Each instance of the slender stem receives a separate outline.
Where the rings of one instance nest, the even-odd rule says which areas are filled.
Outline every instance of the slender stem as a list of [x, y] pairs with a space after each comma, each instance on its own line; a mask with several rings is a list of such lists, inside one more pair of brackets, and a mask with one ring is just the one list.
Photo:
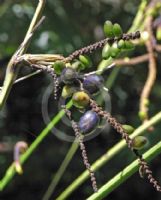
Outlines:
[[142, 23], [143, 21], [145, 9], [149, 0], [142, 0], [140, 5], [136, 16], [134, 20], [133, 19], [133, 23], [130, 29], [129, 28], [129, 32], [134, 32], [132, 31], [137, 30]]
[[140, 101], [140, 107], [139, 111], [143, 113], [144, 113], [145, 117], [144, 116], [143, 122], [147, 120], [148, 120], [148, 107], [146, 103], [146, 101], [149, 101], [149, 97], [151, 93], [153, 87], [156, 80], [157, 70], [157, 66], [154, 49], [153, 46], [154, 41], [154, 37], [152, 29], [152, 20], [153, 20], [152, 16], [148, 16], [146, 22], [146, 27], [149, 35], [149, 39], [145, 42], [146, 47], [148, 52], [149, 58], [148, 73], [146, 81], [141, 94]]
[[38, 70], [36, 71], [35, 71], [27, 75], [20, 78], [15, 81], [14, 80], [14, 84], [18, 83], [32, 77], [33, 76], [34, 76], [42, 72], [42, 70]]
[[28, 30], [25, 37], [23, 43], [21, 44], [25, 44], [24, 46], [20, 45], [19, 49], [15, 52], [8, 64], [7, 66], [5, 78], [3, 86], [1, 91], [0, 98], [0, 109], [2, 109], [3, 105], [4, 105], [9, 94], [15, 79], [16, 79], [19, 69], [19, 67], [16, 67], [16, 70], [14, 64], [15, 59], [17, 56], [18, 54], [19, 56], [22, 55], [26, 51], [29, 44], [31, 37], [29, 40], [30, 35], [34, 29], [36, 24], [38, 21], [42, 13], [42, 11], [44, 7], [46, 1], [44, 0], [39, 0], [39, 2], [33, 17]]
[[74, 141], [71, 146], [66, 155], [65, 158], [61, 164], [58, 170], [52, 180], [47, 190], [42, 199], [43, 200], [49, 200], [51, 196], [59, 182], [65, 171], [70, 162], [77, 150], [79, 146], [79, 144], [75, 141]]
[[[29, 158], [34, 151], [43, 140], [50, 132], [52, 129], [60, 120], [64, 115], [64, 110], [61, 110], [53, 119], [47, 126], [40, 134], [36, 139], [29, 147], [25, 153], [20, 157], [20, 161], [21, 165]], [[8, 169], [6, 172], [6, 173], [2, 179], [1, 178], [0, 185], [0, 190], [3, 190], [7, 185], [16, 173], [14, 165], [12, 164]], [[67, 104], [67, 108], [70, 108], [72, 105], [72, 101], [71, 101]]]
[[[97, 171], [98, 169], [104, 165], [112, 158], [124, 148], [126, 147], [126, 142], [123, 140], [121, 140], [121, 141], [111, 148], [112, 149], [107, 150], [107, 152], [93, 163], [91, 167], [91, 168], [93, 171]], [[87, 170], [86, 170], [66, 188], [56, 200], [60, 200], [65, 199], [72, 193], [84, 182], [89, 178], [89, 175]], [[131, 138], [133, 138], [136, 136], [143, 134], [143, 133], [146, 129], [159, 122], [160, 120], [161, 122], [161, 112], [159, 112], [147, 122], [136, 129], [132, 135], [131, 134]]]
[[120, 65], [127, 66], [133, 66], [143, 62], [145, 62], [149, 60], [149, 54], [146, 54], [132, 58], [127, 58], [119, 59], [115, 60], [116, 65], [122, 66]]
[[[104, 185], [100, 188], [98, 192], [90, 196], [87, 200], [98, 200], [105, 199], [105, 197], [109, 194], [115, 189], [122, 183], [124, 182], [135, 173], [138, 169], [138, 161], [137, 159], [134, 161], [124, 169], [121, 171], [109, 181]], [[157, 144], [150, 149], [145, 153], [144, 152], [143, 156], [145, 160], [150, 161], [160, 154], [161, 152], [161, 142], [158, 142]]]

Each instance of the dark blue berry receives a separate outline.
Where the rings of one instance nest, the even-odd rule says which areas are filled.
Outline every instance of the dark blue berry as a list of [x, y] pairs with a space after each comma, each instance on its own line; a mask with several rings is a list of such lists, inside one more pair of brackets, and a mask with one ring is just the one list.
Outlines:
[[90, 111], [85, 112], [83, 116], [80, 119], [78, 125], [81, 132], [85, 134], [88, 133], [93, 132], [91, 131], [95, 130], [99, 123], [100, 119], [97, 113], [93, 111], [90, 110]]
[[83, 88], [86, 90], [91, 94], [95, 94], [100, 91], [101, 88], [103, 84], [104, 80], [103, 80], [102, 76], [94, 74], [95, 75], [90, 75], [85, 78], [83, 82]]
[[63, 70], [60, 77], [61, 81], [65, 83], [66, 84], [72, 84], [77, 77], [78, 76], [76, 71], [75, 70], [75, 69], [68, 67], [67, 67], [64, 69]]

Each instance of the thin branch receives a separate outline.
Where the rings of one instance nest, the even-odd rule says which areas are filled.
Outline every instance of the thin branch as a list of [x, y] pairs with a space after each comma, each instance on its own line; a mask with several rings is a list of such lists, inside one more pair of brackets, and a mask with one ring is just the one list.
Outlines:
[[157, 52], [161, 52], [161, 45], [156, 45], [155, 48]]
[[21, 56], [24, 52], [25, 53], [30, 42], [31, 36], [32, 38], [33, 33], [41, 21], [41, 20], [39, 21], [40, 18], [46, 1], [44, 0], [39, 0], [39, 2], [33, 17], [28, 30], [24, 39], [24, 40], [18, 49], [14, 54], [9, 62], [7, 67], [6, 72], [5, 78], [2, 90], [0, 94], [0, 108], [1, 110], [6, 101], [11, 89], [14, 82], [18, 74], [19, 68], [17, 65], [16, 69], [14, 64], [15, 62], [15, 58], [16, 60], [17, 56]]
[[147, 40], [145, 44], [147, 48], [149, 56], [149, 63], [148, 67], [149, 69], [147, 79], [145, 83], [144, 87], [141, 94], [140, 101], [140, 113], [143, 113], [144, 117], [143, 116], [143, 121], [149, 120], [148, 119], [148, 110], [147, 101], [149, 101], [149, 98], [151, 91], [156, 79], [156, 62], [154, 50], [153, 46], [154, 42], [153, 34], [152, 29], [152, 16], [148, 16], [146, 24], [147, 23], [146, 27], [149, 35], [149, 39]]
[[20, 78], [15, 81], [14, 80], [14, 84], [21, 82], [27, 79], [32, 77], [33, 76], [34, 76], [42, 72], [42, 70], [38, 70], [34, 72]]
[[42, 200], [49, 200], [51, 196], [54, 192], [62, 177], [64, 173], [67, 169], [68, 166], [77, 150], [79, 146], [78, 142], [74, 141], [71, 146], [66, 155], [59, 168], [55, 174], [51, 182], [48, 187], [48, 188], [43, 197]]
[[135, 65], [140, 63], [145, 62], [149, 60], [149, 54], [144, 54], [144, 55], [132, 58], [117, 59], [115, 60], [115, 64], [121, 66], [119, 65], [128, 66]]

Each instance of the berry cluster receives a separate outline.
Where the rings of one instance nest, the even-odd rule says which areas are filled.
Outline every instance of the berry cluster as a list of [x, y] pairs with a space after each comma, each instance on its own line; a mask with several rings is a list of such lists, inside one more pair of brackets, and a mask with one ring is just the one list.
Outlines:
[[[63, 107], [67, 115], [71, 122], [76, 138], [80, 145], [81, 150], [84, 163], [90, 174], [92, 183], [93, 189], [96, 193], [97, 189], [96, 179], [89, 163], [83, 139], [85, 135], [93, 132], [97, 128], [102, 126], [102, 121], [107, 122], [119, 133], [126, 142], [128, 146], [134, 153], [138, 157], [140, 166], [140, 175], [142, 176], [143, 173], [147, 174], [149, 180], [158, 191], [161, 191], [161, 188], [153, 177], [151, 172], [146, 162], [138, 152], [138, 150], [144, 147], [147, 142], [146, 138], [142, 136], [138, 136], [133, 139], [130, 138], [128, 132], [132, 132], [132, 128], [128, 126], [123, 126], [114, 118], [107, 111], [103, 111], [103, 109], [93, 100], [94, 96], [98, 94], [104, 86], [104, 81], [101, 75], [98, 75], [97, 71], [86, 74], [80, 74], [80, 71], [91, 67], [91, 62], [87, 56], [84, 56], [84, 54], [91, 53], [99, 48], [103, 48], [102, 53], [102, 58], [105, 59], [113, 58], [117, 57], [120, 52], [126, 50], [130, 50], [134, 48], [133, 44], [130, 40], [136, 39], [140, 37], [140, 33], [138, 31], [134, 33], [127, 34], [123, 34], [122, 30], [119, 24], [113, 24], [109, 21], [106, 21], [104, 25], [104, 31], [107, 38], [103, 40], [83, 48], [74, 52], [62, 61], [58, 61], [53, 64], [52, 73], [55, 83], [55, 91], [59, 90], [58, 87], [62, 88], [62, 92], [61, 95], [64, 99], [71, 98], [74, 107], [81, 111], [82, 116], [76, 123], [73, 117], [71, 111], [66, 109], [65, 104]], [[57, 97], [56, 92], [55, 93], [55, 97]]]

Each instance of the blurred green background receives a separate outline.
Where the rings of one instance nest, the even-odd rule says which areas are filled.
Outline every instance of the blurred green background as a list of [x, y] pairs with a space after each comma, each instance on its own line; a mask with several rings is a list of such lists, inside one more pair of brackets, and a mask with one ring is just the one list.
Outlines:
[[[64, 0], [47, 0], [44, 12], [46, 19], [34, 36], [28, 51], [30, 53], [58, 53], [66, 56], [74, 50], [104, 38], [102, 27], [105, 20], [107, 19], [120, 24], [126, 33], [129, 29], [135, 16], [140, 1], [135, 0], [131, 1], [125, 0]], [[13, 154], [12, 149], [14, 144], [20, 140], [25, 140], [28, 144], [32, 143], [40, 132], [46, 125], [43, 120], [41, 109], [42, 98], [45, 90], [50, 83], [50, 77], [44, 74], [40, 74], [30, 79], [15, 85], [10, 94], [6, 105], [0, 115], [0, 128], [2, 148], [0, 155], [0, 177], [3, 177], [6, 169], [13, 162]], [[41, 144], [25, 164], [24, 167], [24, 174], [20, 176], [16, 176], [0, 195], [0, 200], [14, 199], [19, 200], [38, 200], [42, 198], [50, 183], [54, 174], [59, 167], [69, 148], [71, 143], [60, 140], [51, 133]], [[0, 0], [0, 80], [2, 86], [7, 63], [23, 39], [33, 14], [38, 1], [16, 0]], [[141, 123], [138, 117], [139, 99], [142, 88], [146, 79], [147, 71], [147, 62], [133, 67], [122, 67], [110, 92], [112, 103], [112, 113], [120, 122], [130, 124], [136, 127]], [[138, 172], [117, 189], [109, 195], [108, 200], [150, 199], [151, 196], [156, 200], [161, 199], [161, 195], [154, 190], [149, 183], [139, 177]], [[85, 143], [91, 163], [104, 153], [121, 138], [112, 129], [108, 135], [104, 130], [99, 136]], [[96, 173], [97, 180], [99, 187], [134, 159], [133, 154], [126, 149], [118, 155]], [[61, 180], [56, 190], [51, 199], [55, 199], [84, 169], [80, 151], [77, 152]], [[161, 91], [160, 87], [161, 83], [161, 58], [159, 55], [158, 60], [158, 66], [157, 79], [150, 98], [150, 116], [152, 116], [160, 110], [161, 106]], [[80, 200], [84, 199], [92, 193], [91, 182], [88, 180], [77, 190], [68, 199]], [[150, 142], [147, 149], [161, 139], [161, 125], [157, 125], [153, 133], [147, 133]], [[161, 157], [157, 157], [153, 162], [151, 166], [156, 177], [161, 180]], [[57, 103], [51, 95], [49, 103], [49, 109], [51, 116], [58, 112]], [[129, 54], [132, 57], [144, 54], [146, 49], [138, 47], [133, 52]], [[101, 58], [100, 50], [93, 57], [95, 67]], [[29, 68], [25, 67], [20, 73], [21, 76], [30, 72]], [[110, 71], [103, 77], [107, 79], [110, 73]], [[73, 129], [68, 129], [70, 135]], [[66, 128], [62, 123], [62, 130]], [[10, 145], [4, 148], [5, 143]]]

